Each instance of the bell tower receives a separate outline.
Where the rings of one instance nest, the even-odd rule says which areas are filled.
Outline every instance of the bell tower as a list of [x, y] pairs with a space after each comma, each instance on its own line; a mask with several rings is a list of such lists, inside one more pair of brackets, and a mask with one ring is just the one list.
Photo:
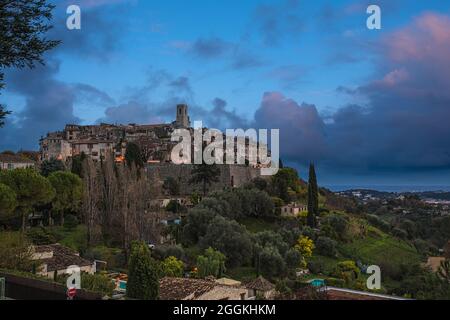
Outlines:
[[176, 110], [177, 114], [176, 115], [176, 119], [175, 123], [177, 127], [184, 128], [189, 128], [190, 126], [190, 120], [188, 114], [188, 106], [185, 104], [178, 104]]

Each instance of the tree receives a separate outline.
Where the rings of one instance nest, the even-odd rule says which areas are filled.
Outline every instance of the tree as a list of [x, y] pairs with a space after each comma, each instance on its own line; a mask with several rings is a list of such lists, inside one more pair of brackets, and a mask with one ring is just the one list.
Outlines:
[[299, 183], [298, 174], [296, 170], [291, 168], [283, 168], [278, 171], [277, 174], [272, 177], [271, 183], [272, 195], [280, 198], [287, 202], [291, 201], [291, 197], [289, 194], [289, 188], [295, 191], [298, 189]]
[[327, 237], [318, 237], [316, 244], [317, 252], [321, 255], [322, 255], [330, 257], [335, 257], [336, 255], [336, 241], [333, 240]]
[[268, 246], [263, 248], [259, 255], [259, 269], [262, 273], [264, 275], [268, 277], [272, 277], [281, 275], [285, 271], [286, 265], [284, 260], [279, 251], [275, 248], [271, 246]]
[[190, 210], [188, 216], [183, 221], [182, 241], [184, 245], [188, 246], [197, 244], [200, 239], [205, 236], [212, 221], [215, 218], [216, 214], [215, 212], [209, 209], [195, 208]]
[[183, 261], [179, 260], [176, 257], [172, 256], [168, 256], [162, 263], [162, 269], [165, 276], [170, 277], [182, 277], [184, 272], [184, 265]]
[[306, 267], [308, 258], [312, 257], [314, 246], [313, 240], [305, 236], [300, 236], [298, 240], [296, 246], [295, 244], [294, 249], [298, 251], [301, 255], [303, 259], [302, 260], [302, 267]]
[[221, 277], [224, 272], [226, 271], [225, 266], [226, 256], [219, 251], [214, 250], [214, 249], [210, 247], [204, 251], [204, 255], [197, 256], [197, 276], [200, 278], [205, 278], [209, 276], [213, 276], [217, 278]]
[[167, 191], [172, 196], [174, 196], [179, 195], [180, 191], [180, 185], [176, 179], [172, 177], [167, 177], [164, 181], [163, 185], [163, 189]]
[[[4, 107], [0, 105], [0, 128], [4, 126], [5, 123], [4, 120], [5, 119], [7, 115], [11, 114], [11, 112], [4, 109]], [[1, 91], [2, 87], [0, 84], [0, 89]], [[2, 80], [1, 78], [0, 81]]]
[[72, 158], [71, 168], [71, 172], [83, 178], [82, 174], [83, 170], [83, 163], [86, 158], [86, 155], [83, 151], [82, 153], [73, 157]]
[[64, 224], [64, 213], [69, 210], [71, 211], [75, 211], [80, 208], [83, 190], [83, 184], [81, 178], [74, 174], [70, 172], [59, 171], [57, 172], [53, 172], [48, 178], [48, 179], [56, 192], [55, 198], [53, 199], [52, 206], [54, 210], [60, 214], [60, 222], [62, 227]]
[[131, 253], [128, 265], [129, 269], [127, 287], [127, 296], [130, 298], [144, 300], [154, 300], [158, 299], [159, 293], [158, 267], [156, 261], [150, 256], [150, 252], [147, 245], [143, 242], [135, 242], [132, 244]]
[[285, 259], [287, 267], [293, 269], [297, 268], [300, 266], [302, 259], [300, 252], [292, 248], [288, 250], [285, 256]]
[[219, 168], [216, 164], [210, 165], [205, 163], [201, 163], [203, 164], [195, 165], [191, 172], [191, 177], [189, 181], [190, 184], [201, 184], [202, 186], [203, 195], [206, 196], [207, 190], [207, 186], [210, 186], [213, 182], [218, 182], [221, 173]]
[[211, 247], [223, 253], [227, 258], [227, 266], [232, 267], [236, 267], [249, 262], [252, 256], [252, 243], [249, 234], [245, 228], [234, 220], [230, 221], [220, 216], [216, 216], [211, 222], [207, 228], [207, 232], [200, 242], [200, 246], [204, 248]]
[[0, 219], [9, 218], [12, 213], [13, 213], [17, 205], [17, 201], [15, 192], [9, 187], [7, 185], [0, 183]]
[[13, 270], [17, 270], [31, 272], [33, 263], [32, 258], [33, 253], [30, 245], [24, 235], [16, 232], [0, 232], [0, 268], [3, 268]]
[[53, 159], [43, 161], [40, 167], [40, 172], [42, 176], [47, 177], [52, 173], [55, 172], [60, 171], [64, 171], [65, 169], [64, 163], [60, 160], [59, 160], [52, 158]]
[[125, 155], [125, 159], [128, 166], [129, 166], [130, 168], [133, 163], [136, 167], [141, 168], [144, 166], [144, 162], [141, 151], [138, 145], [134, 143], [131, 142], [127, 144]]
[[25, 232], [26, 220], [32, 209], [36, 205], [49, 203], [55, 197], [55, 192], [48, 179], [40, 175], [32, 168], [27, 168], [25, 169], [19, 169], [4, 171], [0, 171], [0, 182], [8, 186], [16, 193], [18, 205], [18, 210], [22, 217], [22, 231]]
[[[48, 23], [52, 17], [52, 11], [55, 5], [47, 4], [45, 0], [18, 0], [16, 1], [3, 1], [0, 5], [0, 70], [5, 68], [13, 67], [22, 68], [26, 67], [33, 68], [36, 62], [43, 63], [42, 57], [43, 53], [55, 47], [60, 42], [48, 40], [45, 36], [46, 32], [52, 28]], [[5, 110], [0, 104], [0, 127], [4, 126], [4, 117], [11, 113]], [[0, 71], [0, 91], [4, 86], [4, 74]]]
[[309, 172], [308, 191], [308, 213], [307, 220], [308, 224], [311, 228], [315, 228], [317, 222], [316, 220], [318, 215], [319, 209], [319, 199], [317, 182], [315, 170], [314, 165], [310, 164]]
[[270, 246], [278, 250], [281, 255], [284, 255], [287, 251], [289, 247], [287, 243], [285, 242], [280, 234], [273, 231], [266, 230], [261, 232], [256, 233], [255, 237], [256, 243], [260, 245], [260, 247], [264, 248]]

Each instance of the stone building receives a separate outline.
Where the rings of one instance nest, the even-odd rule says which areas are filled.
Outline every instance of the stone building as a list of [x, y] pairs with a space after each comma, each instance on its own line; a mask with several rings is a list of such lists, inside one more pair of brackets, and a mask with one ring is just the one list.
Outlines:
[[[179, 143], [171, 140], [172, 133], [177, 129], [183, 128], [189, 130], [191, 135], [191, 163], [193, 163], [195, 145], [194, 141], [194, 129], [190, 127], [191, 123], [188, 113], [188, 105], [182, 104], [176, 106], [176, 120], [169, 124], [141, 125], [134, 124], [122, 125], [102, 124], [85, 126], [72, 124], [66, 125], [63, 131], [49, 133], [40, 140], [40, 151], [41, 161], [53, 159], [68, 161], [73, 157], [83, 153], [97, 161], [112, 153], [118, 163], [124, 161], [127, 144], [132, 142], [138, 145], [147, 164], [146, 169], [150, 177], [162, 184], [167, 177], [173, 177], [180, 183], [185, 194], [190, 194], [196, 188], [188, 183], [193, 166], [189, 164], [175, 165], [171, 160], [171, 154], [173, 147]], [[261, 146], [248, 137], [239, 140], [244, 142], [243, 148], [238, 148], [238, 138], [234, 136], [234, 152], [233, 156], [235, 160], [243, 154], [244, 164], [239, 165], [229, 164], [219, 165], [221, 173], [220, 181], [210, 186], [210, 191], [223, 189], [223, 187], [238, 187], [254, 178], [260, 176], [260, 170], [263, 166], [258, 163], [253, 165], [248, 161], [251, 147]], [[224, 148], [224, 164], [227, 156], [226, 149], [227, 137], [223, 134]], [[203, 133], [208, 129], [203, 128]]]
[[[63, 131], [52, 132], [47, 134], [47, 136], [40, 139], [40, 155], [41, 161], [45, 160], [56, 159], [66, 161], [73, 157], [83, 153], [97, 161], [110, 152], [116, 157], [123, 157], [126, 149], [127, 143], [132, 142], [138, 144], [145, 156], [149, 162], [162, 162], [170, 160], [169, 153], [174, 143], [170, 141], [171, 133], [177, 127], [181, 127], [185, 125], [189, 125], [189, 119], [186, 105], [181, 105], [177, 107], [177, 120], [171, 124], [141, 125], [134, 124], [122, 125], [103, 124], [86, 126], [71, 124], [66, 125]], [[182, 114], [178, 114], [179, 109]]]
[[20, 168], [24, 168], [35, 167], [35, 162], [29, 159], [22, 157], [18, 155], [2, 153], [1, 155], [0, 153], [0, 170], [12, 170]]

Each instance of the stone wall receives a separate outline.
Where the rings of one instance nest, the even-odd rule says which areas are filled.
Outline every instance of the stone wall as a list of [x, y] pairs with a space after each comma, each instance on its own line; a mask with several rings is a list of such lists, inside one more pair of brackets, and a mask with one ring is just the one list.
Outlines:
[[[184, 164], [182, 165], [178, 165], [167, 163], [163, 163], [157, 164], [146, 165], [147, 172], [150, 178], [162, 186], [163, 182], [167, 177], [171, 177], [177, 180], [180, 184], [181, 194], [191, 194], [194, 192], [202, 193], [202, 187], [199, 185], [190, 185], [189, 181], [191, 177], [191, 172], [195, 165]], [[223, 190], [224, 188], [239, 187], [253, 179], [260, 176], [260, 169], [255, 168], [242, 165], [219, 165], [221, 174], [220, 175], [219, 182], [212, 184], [208, 189], [209, 192], [214, 191]]]

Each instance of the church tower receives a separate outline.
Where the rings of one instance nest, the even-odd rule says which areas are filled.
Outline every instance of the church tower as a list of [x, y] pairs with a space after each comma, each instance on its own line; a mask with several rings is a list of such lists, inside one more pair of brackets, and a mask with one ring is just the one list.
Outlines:
[[190, 126], [190, 120], [188, 114], [188, 106], [185, 104], [179, 104], [178, 103], [176, 112], [177, 112], [176, 118], [175, 125], [180, 128], [189, 128]]

